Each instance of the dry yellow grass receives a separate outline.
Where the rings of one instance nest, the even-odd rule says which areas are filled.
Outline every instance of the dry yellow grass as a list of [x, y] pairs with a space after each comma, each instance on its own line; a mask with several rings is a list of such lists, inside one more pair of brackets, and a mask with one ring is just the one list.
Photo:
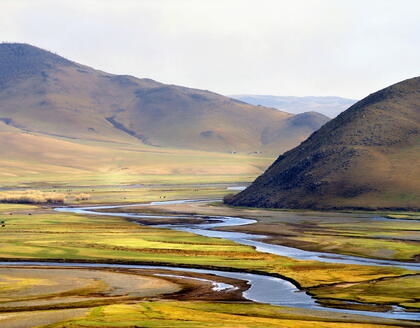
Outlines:
[[63, 204], [65, 201], [65, 195], [61, 193], [49, 192], [44, 192], [36, 190], [26, 190], [22, 191], [16, 191], [0, 192], [0, 203], [7, 203], [30, 204]]
[[84, 193], [79, 193], [81, 194], [76, 194], [74, 197], [76, 201], [90, 200], [89, 199], [91, 198], [90, 194]]
[[197, 302], [161, 302], [140, 302], [136, 304], [119, 304], [97, 307], [84, 317], [46, 326], [50, 328], [87, 327], [149, 327], [153, 328], [160, 327], [194, 328], [198, 327], [225, 328], [383, 328], [414, 327], [414, 323], [350, 315], [343, 316], [332, 313], [326, 313], [315, 311], [294, 309], [258, 304], [240, 304]]
[[33, 183], [59, 185], [65, 184], [74, 185], [113, 185], [137, 183], [173, 183], [250, 181], [267, 167], [274, 158], [257, 155], [250, 155], [196, 151], [181, 149], [151, 147], [146, 145], [109, 143], [55, 138], [26, 133], [1, 132], [0, 123], [0, 147], [2, 154], [0, 161], [0, 177], [2, 186], [12, 186], [27, 185]]

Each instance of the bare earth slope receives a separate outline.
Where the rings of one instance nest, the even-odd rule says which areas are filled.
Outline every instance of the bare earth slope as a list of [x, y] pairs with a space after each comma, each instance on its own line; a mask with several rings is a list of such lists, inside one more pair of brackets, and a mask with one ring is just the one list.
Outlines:
[[144, 144], [153, 146], [228, 152], [256, 152], [261, 151], [268, 153], [287, 150], [295, 146], [329, 119], [318, 113], [306, 113], [299, 116], [268, 108], [251, 105], [207, 91], [163, 84], [149, 79], [140, 79], [130, 76], [115, 75], [96, 70], [70, 61], [47, 51], [25, 44], [14, 44], [2, 43], [0, 47], [0, 122], [0, 131], [8, 131], [12, 128], [33, 133], [76, 139]]
[[280, 156], [263, 175], [258, 178], [251, 186], [231, 199], [226, 201], [230, 204], [246, 206], [284, 208], [342, 209], [346, 208], [367, 209], [420, 209], [420, 76], [403, 81], [372, 94], [357, 103], [318, 130], [299, 146]]

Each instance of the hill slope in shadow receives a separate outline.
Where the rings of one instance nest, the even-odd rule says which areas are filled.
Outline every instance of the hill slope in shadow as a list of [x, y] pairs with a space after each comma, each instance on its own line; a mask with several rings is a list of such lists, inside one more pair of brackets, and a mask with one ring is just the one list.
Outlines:
[[360, 101], [313, 133], [307, 140], [297, 147], [283, 154], [247, 189], [226, 201], [228, 204], [254, 207], [330, 209], [420, 209], [420, 76], [403, 81], [372, 94]]

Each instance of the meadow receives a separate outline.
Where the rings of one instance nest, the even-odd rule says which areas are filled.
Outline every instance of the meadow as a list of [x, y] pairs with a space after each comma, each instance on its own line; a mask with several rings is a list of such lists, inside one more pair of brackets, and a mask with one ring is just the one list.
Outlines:
[[[142, 184], [176, 184], [199, 183], [234, 182], [249, 182], [264, 170], [273, 160], [273, 155], [242, 153], [216, 152], [149, 146], [136, 142], [124, 140], [119, 142], [105, 141], [91, 141], [75, 138], [48, 137], [34, 133], [28, 133], [2, 132], [0, 127], [0, 146], [3, 155], [0, 161], [2, 187], [83, 186]], [[76, 159], [73, 154], [78, 154]]]
[[46, 326], [44, 328], [101, 327], [167, 327], [190, 328], [194, 327], [233, 328], [315, 328], [376, 328], [415, 327], [414, 323], [391, 320], [380, 320], [372, 318], [350, 315], [344, 318], [338, 315], [306, 310], [301, 310], [264, 305], [197, 302], [185, 302], [167, 301], [165, 302], [143, 302], [136, 304], [119, 304], [94, 308], [85, 315], [80, 318]]
[[[364, 282], [385, 277], [396, 277], [414, 273], [408, 270], [396, 268], [324, 263], [313, 261], [302, 261], [270, 254], [257, 252], [250, 246], [239, 245], [231, 241], [200, 236], [189, 233], [138, 225], [120, 218], [112, 217], [96, 217], [54, 212], [48, 208], [43, 208], [27, 205], [15, 205], [1, 204], [0, 208], [5, 219], [5, 227], [2, 227], [0, 256], [4, 259], [35, 259], [71, 261], [86, 260], [99, 262], [152, 263], [184, 265], [196, 267], [229, 268], [261, 272], [286, 276], [305, 288], [315, 288], [321, 285]], [[401, 297], [397, 303], [409, 303], [414, 302], [411, 297]], [[155, 198], [163, 191], [154, 189], [147, 192], [155, 194]], [[186, 191], [181, 189], [179, 196], [183, 197]], [[352, 297], [341, 297], [339, 298], [352, 300]], [[105, 197], [102, 193], [99, 197]]]
[[[211, 296], [220, 293], [212, 292], [204, 282], [181, 281], [181, 283], [170, 281], [174, 278], [162, 278], [154, 276], [155, 271], [139, 269], [104, 269], [60, 268], [31, 266], [26, 268], [12, 266], [0, 268], [0, 326], [5, 327], [26, 327], [33, 326], [46, 328], [105, 327], [232, 327], [289, 327], [308, 328], [312, 327], [341, 328], [415, 327], [415, 322], [385, 319], [348, 314], [249, 303], [233, 298], [229, 303], [225, 300], [211, 301]], [[194, 299], [197, 295], [204, 299], [199, 301]], [[173, 298], [183, 298], [182, 302]]]
[[[322, 304], [347, 308], [355, 308], [348, 301], [361, 302], [356, 309], [383, 311], [388, 310], [390, 305], [399, 305], [409, 309], [418, 308], [418, 300], [413, 291], [420, 289], [418, 275], [409, 270], [397, 268], [324, 263], [315, 261], [304, 261], [258, 252], [252, 247], [237, 244], [231, 241], [200, 236], [190, 233], [139, 225], [119, 217], [90, 216], [56, 212], [48, 205], [22, 204], [4, 204], [0, 205], [0, 216], [6, 225], [0, 229], [0, 260], [85, 261], [103, 263], [167, 264], [181, 266], [237, 270], [262, 273], [287, 277], [319, 299]], [[48, 327], [225, 327], [377, 327], [410, 326], [410, 322], [393, 321], [355, 316], [351, 318], [329, 312], [321, 313], [317, 311], [310, 313], [295, 309], [245, 303], [215, 303], [206, 299], [177, 302], [167, 296], [154, 296], [152, 300], [146, 301], [140, 298], [130, 302], [111, 298], [87, 300], [79, 311], [65, 302], [59, 307], [40, 308], [29, 315]], [[390, 219], [385, 222], [373, 221], [371, 226], [358, 217], [367, 214], [341, 213], [341, 217], [334, 213], [306, 213], [249, 209], [233, 209], [216, 203], [200, 204], [192, 203], [149, 208], [145, 207], [140, 210], [179, 214], [184, 213], [219, 214], [258, 218], [259, 222], [251, 226], [237, 227], [238, 231], [250, 231], [264, 234], [271, 229], [271, 242], [294, 243], [302, 238], [301, 248], [339, 251], [349, 248], [348, 240], [358, 240], [357, 255], [361, 255], [376, 247], [375, 238], [385, 233], [393, 237], [382, 247], [394, 250], [388, 258], [403, 259], [412, 258], [416, 251], [405, 246], [402, 238], [406, 233], [417, 229], [415, 219], [401, 223]], [[229, 192], [226, 188], [229, 184], [213, 184], [200, 186], [193, 184], [140, 187], [126, 187], [106, 186], [47, 188], [39, 191], [63, 194], [74, 204], [121, 204], [174, 199], [220, 199]], [[99, 285], [90, 285], [88, 294], [85, 287], [79, 288], [65, 297], [74, 297], [78, 294], [88, 296], [104, 288]], [[14, 320], [28, 320], [28, 314], [23, 307], [19, 312], [7, 312], [10, 324]], [[56, 323], [57, 313], [70, 320], [63, 323]], [[89, 193], [90, 199], [75, 200], [82, 193]], [[30, 303], [34, 310], [41, 298]], [[72, 278], [77, 279], [77, 269]]]
[[[224, 215], [258, 219], [256, 224], [231, 227], [221, 229], [243, 232], [258, 233], [269, 236], [269, 242], [308, 250], [359, 256], [369, 258], [406, 261], [411, 262], [417, 261], [420, 239], [419, 235], [420, 225], [418, 213], [409, 212], [372, 212], [354, 211], [350, 212], [282, 210], [233, 207], [227, 206], [218, 201], [207, 204], [192, 203], [188, 204], [174, 204], [149, 208], [156, 211], [166, 211], [170, 213], [192, 213], [204, 215]], [[135, 211], [135, 208], [118, 210], [121, 211]], [[388, 218], [390, 219], [378, 219], [378, 217]]]

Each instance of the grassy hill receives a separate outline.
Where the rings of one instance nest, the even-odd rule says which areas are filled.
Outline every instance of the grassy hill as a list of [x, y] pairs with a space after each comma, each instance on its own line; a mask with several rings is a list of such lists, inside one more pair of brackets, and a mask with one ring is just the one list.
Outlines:
[[52, 53], [27, 44], [1, 43], [0, 48], [0, 143], [3, 155], [0, 159], [0, 176], [2, 184], [15, 184], [44, 181], [93, 181], [97, 183], [158, 182], [174, 181], [174, 175], [187, 181], [203, 181], [248, 180], [257, 175], [268, 165], [275, 153], [282, 152], [295, 146], [329, 119], [318, 113], [295, 115], [272, 109], [251, 105], [208, 91], [163, 84], [149, 79], [141, 79], [131, 76], [109, 74], [71, 61]]
[[299, 146], [279, 157], [263, 175], [258, 178], [249, 188], [227, 201], [230, 204], [247, 206], [284, 208], [345, 209], [420, 209], [420, 76], [396, 84], [370, 95], [357, 103], [318, 130]]
[[222, 152], [260, 152], [271, 153], [289, 149], [305, 139], [316, 128], [328, 121], [328, 118], [316, 113], [307, 114], [299, 119], [297, 125], [295, 115], [268, 108], [251, 105], [208, 91], [163, 84], [149, 79], [140, 79], [130, 76], [113, 75], [78, 64], [46, 51], [26, 44], [14, 44], [2, 43], [0, 47], [0, 120], [9, 126], [25, 131], [34, 132], [46, 135], [97, 141], [107, 141], [137, 143], [161, 147], [171, 147]]

